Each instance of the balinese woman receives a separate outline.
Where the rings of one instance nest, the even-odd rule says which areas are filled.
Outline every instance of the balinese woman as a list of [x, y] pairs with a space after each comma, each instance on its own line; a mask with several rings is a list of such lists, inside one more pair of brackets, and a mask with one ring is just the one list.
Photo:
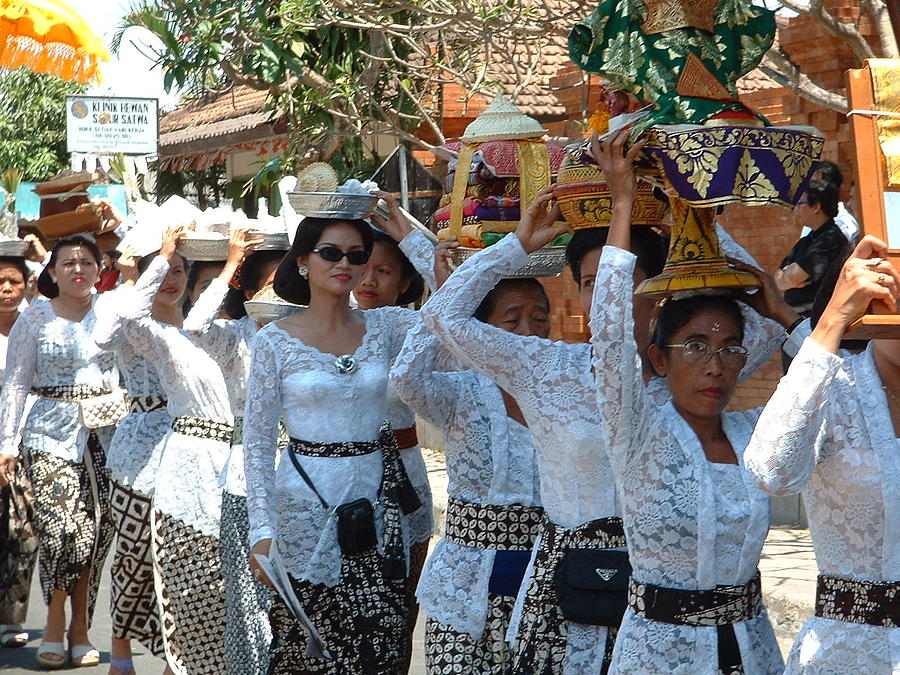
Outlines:
[[[100, 348], [113, 352], [128, 396], [129, 413], [119, 424], [113, 437], [107, 459], [112, 481], [111, 506], [116, 529], [116, 540], [111, 570], [110, 601], [111, 627], [110, 675], [127, 675], [134, 672], [131, 641], [136, 639], [155, 656], [164, 656], [160, 617], [154, 583], [152, 555], [151, 500], [164, 441], [171, 427], [164, 388], [154, 367], [148, 359], [128, 341], [121, 319], [135, 301], [133, 285], [139, 273], [145, 271], [161, 244], [161, 231], [154, 235], [150, 234], [122, 245], [127, 251], [117, 259], [123, 274], [123, 285], [103, 294], [97, 303], [97, 320], [92, 336]], [[169, 283], [155, 294], [150, 312], [154, 320], [177, 327], [182, 322], [180, 302], [184, 291], [186, 278], [182, 267], [179, 274], [173, 274]]]
[[168, 667], [177, 675], [225, 672], [225, 603], [219, 557], [219, 534], [221, 499], [219, 478], [229, 452], [233, 423], [225, 381], [216, 362], [179, 327], [175, 316], [170, 324], [158, 320], [153, 313], [155, 298], [160, 294], [179, 298], [187, 282], [184, 262], [174, 250], [183, 228], [170, 228], [164, 234], [160, 254], [152, 259], [134, 287], [132, 299], [122, 314], [122, 329], [132, 348], [150, 362], [157, 372], [165, 393], [171, 424], [164, 439], [153, 491], [152, 518], [154, 576], [161, 617], [165, 655]]
[[[243, 303], [263, 287], [271, 283], [276, 269], [286, 251], [266, 250], [253, 252], [248, 249], [261, 241], [246, 229], [238, 229], [233, 234], [228, 257], [221, 273], [197, 299], [183, 326], [219, 365], [225, 378], [231, 409], [235, 419], [231, 450], [221, 481], [223, 487], [220, 532], [220, 555], [227, 607], [226, 658], [228, 673], [252, 675], [267, 672], [271, 632], [268, 619], [271, 603], [271, 592], [252, 575], [248, 564], [249, 548], [242, 432], [246, 382], [250, 364], [250, 342], [259, 327], [246, 313]], [[217, 319], [224, 305], [228, 319]]]
[[[364, 274], [353, 294], [359, 309], [364, 310], [395, 306], [407, 306], [421, 300], [426, 282], [431, 290], [435, 290], [434, 275], [435, 246], [423, 233], [412, 226], [403, 214], [396, 199], [391, 193], [379, 192], [379, 196], [387, 203], [388, 216], [373, 215], [373, 220], [380, 229], [374, 230], [374, 246]], [[410, 613], [408, 655], [411, 656], [413, 634], [418, 616], [416, 589], [427, 555], [429, 542], [433, 534], [433, 503], [426, 467], [417, 436], [415, 414], [389, 382], [388, 391], [388, 419], [397, 439], [405, 469], [422, 505], [417, 511], [409, 516], [410, 566], [406, 590]]]
[[[571, 549], [600, 552], [625, 546], [613, 476], [603, 445], [591, 372], [591, 349], [589, 344], [572, 344], [512, 334], [474, 319], [473, 312], [496, 283], [529, 262], [523, 242], [536, 251], [545, 238], [562, 229], [542, 230], [536, 242], [510, 235], [464, 263], [420, 311], [427, 328], [460, 360], [485, 375], [516, 400], [534, 437], [540, 474], [541, 499], [547, 517], [511, 623], [510, 639], [514, 641], [513, 673], [550, 675], [601, 672], [609, 666], [617, 620], [613, 614], [581, 611], [567, 603], [565, 613], [561, 606], [557, 581], [566, 569], [579, 566]], [[606, 234], [605, 230], [587, 229], [576, 232], [567, 248], [567, 258], [578, 286], [584, 314], [589, 315], [597, 264]], [[638, 258], [634, 284], [660, 272], [665, 258], [665, 241], [648, 228], [635, 228], [634, 250]], [[782, 331], [774, 322], [765, 322], [765, 328], [751, 334], [757, 338], [748, 370], [768, 360]], [[551, 198], [549, 191], [522, 219], [531, 229], [539, 218], [553, 223], [558, 214], [547, 214], [546, 205]], [[646, 329], [653, 304], [635, 302], [634, 321]]]
[[874, 339], [865, 351], [854, 355], [838, 348], [849, 325], [868, 311], [871, 302], [878, 311], [895, 314], [900, 290], [900, 274], [886, 259], [887, 245], [871, 236], [863, 239], [844, 266], [831, 299], [764, 410], [746, 453], [746, 463], [758, 486], [772, 494], [803, 494], [819, 571], [815, 615], [805, 623], [788, 657], [787, 674], [900, 673], [900, 631], [897, 614], [897, 598], [900, 591], [900, 444], [900, 341], [887, 339]]
[[[37, 303], [22, 313], [9, 335], [7, 366], [0, 404], [0, 480], [5, 485], [14, 478], [17, 460], [21, 454], [22, 467], [31, 483], [34, 499], [34, 525], [38, 536], [41, 586], [48, 608], [47, 623], [37, 657], [39, 665], [57, 669], [65, 666], [66, 600], [70, 598], [71, 614], [68, 626], [69, 652], [73, 666], [97, 666], [100, 654], [90, 643], [88, 634], [103, 564], [114, 534], [109, 503], [109, 479], [105, 454], [113, 433], [112, 426], [90, 429], [84, 425], [79, 406], [111, 391], [116, 381], [113, 355], [100, 350], [89, 336], [95, 324], [93, 288], [98, 276], [100, 253], [93, 241], [76, 235], [58, 242], [39, 281], [39, 289], [50, 301]], [[22, 427], [21, 452], [17, 441], [20, 421], [29, 393], [38, 396]]]
[[[635, 256], [630, 252], [630, 223], [635, 183], [631, 163], [642, 144], [635, 144], [624, 157], [621, 150], [625, 137], [622, 133], [614, 143], [606, 145], [600, 159], [615, 203], [608, 240], [599, 260], [591, 318], [598, 405], [607, 450], [620, 493], [632, 576], [629, 583], [628, 604], [616, 641], [610, 673], [706, 675], [748, 673], [775, 675], [783, 670], [782, 659], [761, 596], [758, 562], [769, 525], [769, 499], [754, 486], [742, 458], [760, 411], [724, 413], [747, 359], [744, 318], [735, 298], [719, 295], [699, 295], [667, 302], [660, 311], [647, 356], [657, 377], [646, 383], [634, 331], [632, 300]], [[758, 272], [762, 286], [753, 304], [788, 325], [798, 317], [786, 305], [771, 279]], [[669, 400], [662, 404], [653, 391], [661, 382], [669, 389]]]
[[[512, 654], [505, 639], [514, 604], [542, 519], [534, 443], [516, 401], [493, 382], [475, 371], [446, 372], [441, 344], [420, 325], [410, 331], [392, 372], [392, 381], [399, 394], [423, 418], [443, 432], [449, 482], [449, 496], [446, 533], [427, 562], [418, 591], [419, 602], [428, 616], [425, 632], [425, 657], [428, 674], [472, 673], [501, 675], [508, 672]], [[519, 335], [549, 336], [549, 301], [541, 284], [535, 279], [505, 279], [489, 292], [474, 314], [478, 320]], [[446, 267], [446, 258], [439, 249], [437, 265]]]
[[[13, 480], [0, 489], [0, 579], [0, 647], [21, 647], [28, 643], [28, 633], [22, 627], [26, 617], [32, 576], [37, 556], [37, 541], [33, 525], [33, 499], [27, 475], [17, 461]], [[25, 295], [26, 282], [30, 274], [23, 257], [5, 257], [0, 257], [0, 364], [5, 368], [9, 335], [20, 314], [19, 309]], [[0, 475], [0, 484], [5, 479]]]
[[[307, 641], [299, 623], [290, 618], [285, 604], [277, 599], [272, 610], [273, 647], [269, 673], [373, 673], [394, 674], [406, 670], [409, 610], [406, 588], [409, 565], [409, 516], [421, 506], [400, 459], [397, 441], [389, 426], [388, 373], [416, 313], [396, 306], [362, 311], [349, 308], [350, 294], [362, 278], [373, 247], [373, 231], [366, 221], [306, 218], [299, 226], [291, 249], [277, 270], [273, 288], [283, 299], [309, 307], [261, 329], [255, 336], [243, 426], [252, 552], [267, 555], [274, 539], [297, 596], [324, 639], [333, 660], [321, 660], [306, 655]], [[292, 441], [275, 466], [279, 420], [283, 422]]]

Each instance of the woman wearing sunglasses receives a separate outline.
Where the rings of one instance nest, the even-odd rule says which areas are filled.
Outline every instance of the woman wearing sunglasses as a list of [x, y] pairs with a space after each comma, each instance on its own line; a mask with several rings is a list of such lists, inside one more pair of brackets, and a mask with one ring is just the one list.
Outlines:
[[[244, 440], [252, 553], [269, 554], [274, 539], [297, 596], [318, 629], [333, 660], [318, 659], [306, 654], [307, 638], [279, 599], [270, 614], [274, 634], [269, 673], [396, 673], [406, 671], [409, 606], [405, 590], [409, 567], [409, 516], [422, 506], [404, 470], [396, 439], [389, 426], [388, 373], [416, 313], [396, 306], [361, 311], [350, 308], [350, 294], [362, 278], [373, 247], [373, 231], [364, 220], [307, 218], [300, 223], [292, 247], [275, 273], [274, 290], [287, 301], [308, 306], [291, 316], [262, 328], [252, 341], [253, 354], [246, 394]], [[283, 421], [291, 441], [276, 466], [276, 450], [279, 421]], [[265, 577], [254, 563], [256, 575]]]
[[[622, 501], [622, 515], [632, 570], [626, 610], [615, 645], [610, 673], [708, 675], [740, 673], [780, 674], [784, 665], [762, 600], [757, 565], [769, 525], [769, 498], [755, 487], [741, 460], [760, 411], [724, 413], [746, 361], [745, 323], [737, 302], [730, 296], [703, 294], [667, 302], [660, 310], [647, 356], [656, 376], [648, 385], [642, 375], [632, 319], [634, 256], [630, 251], [630, 219], [635, 181], [631, 163], [643, 144], [636, 144], [623, 157], [621, 136], [617, 145], [605, 144], [598, 156], [609, 182], [615, 205], [608, 241], [601, 254], [594, 294], [591, 325], [597, 395], [601, 424]], [[786, 306], [771, 278], [756, 270], [763, 288], [749, 301], [760, 311], [789, 325], [798, 315]], [[668, 388], [671, 400], [660, 405], [650, 388], [661, 380]]]

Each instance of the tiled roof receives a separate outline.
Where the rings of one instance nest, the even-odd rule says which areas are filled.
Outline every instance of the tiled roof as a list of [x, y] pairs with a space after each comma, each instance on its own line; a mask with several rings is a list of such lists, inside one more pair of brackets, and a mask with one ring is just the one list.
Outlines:
[[185, 151], [187, 145], [217, 139], [226, 139], [233, 143], [238, 136], [272, 122], [272, 113], [266, 109], [267, 92], [255, 90], [244, 86], [236, 86], [228, 91], [203, 97], [178, 108], [164, 116], [160, 122], [160, 146], [162, 154]]
[[[549, 35], [543, 40], [520, 46], [515, 64], [509, 61], [508, 56], [510, 50], [501, 48], [497, 53], [493, 70], [494, 79], [501, 85], [504, 93], [513, 98], [514, 102], [527, 114], [540, 118], [563, 118], [566, 114], [565, 106], [559, 101], [550, 85], [550, 81], [562, 67], [569, 63], [567, 29], [589, 13], [589, 8], [583, 3], [571, 0], [551, 0], [537, 3], [542, 10], [552, 13], [560, 29]], [[515, 95], [516, 88], [535, 60], [534, 54], [539, 55], [539, 60], [528, 84]]]

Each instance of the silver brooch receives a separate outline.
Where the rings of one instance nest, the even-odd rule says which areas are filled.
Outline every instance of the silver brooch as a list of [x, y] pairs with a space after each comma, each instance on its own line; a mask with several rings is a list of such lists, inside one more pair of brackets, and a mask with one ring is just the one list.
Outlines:
[[357, 367], [357, 361], [352, 355], [343, 355], [336, 358], [335, 365], [337, 371], [342, 374], [349, 374], [354, 372]]

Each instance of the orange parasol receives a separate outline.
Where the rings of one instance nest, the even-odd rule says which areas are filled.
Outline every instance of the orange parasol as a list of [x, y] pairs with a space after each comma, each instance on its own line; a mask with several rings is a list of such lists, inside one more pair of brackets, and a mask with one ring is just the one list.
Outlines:
[[86, 84], [100, 79], [99, 67], [101, 60], [109, 61], [109, 53], [101, 39], [95, 35], [81, 16], [64, 2], [60, 0], [0, 0], [0, 66], [12, 69], [24, 66], [36, 72], [53, 74], [67, 80]]

